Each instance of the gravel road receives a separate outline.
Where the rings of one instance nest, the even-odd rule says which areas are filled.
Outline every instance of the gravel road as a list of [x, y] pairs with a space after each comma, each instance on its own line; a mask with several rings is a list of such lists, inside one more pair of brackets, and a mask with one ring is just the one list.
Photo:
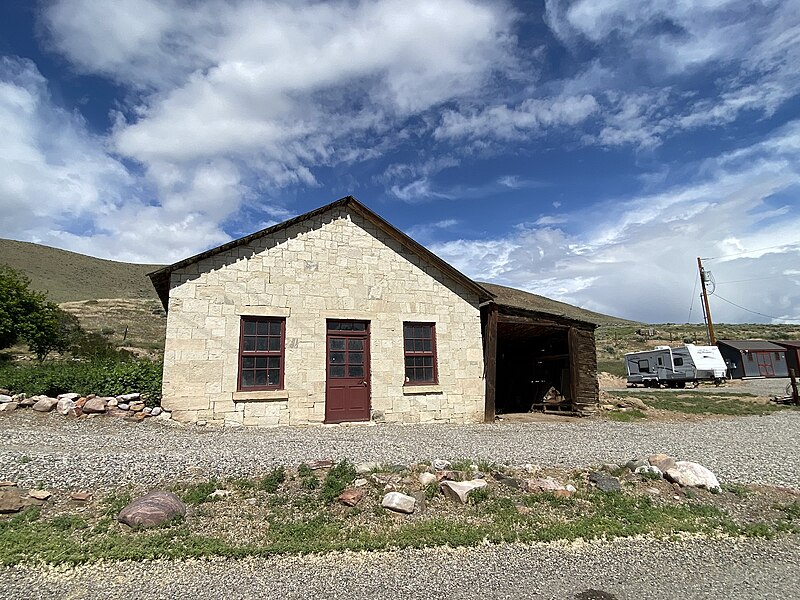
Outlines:
[[622, 461], [653, 452], [664, 452], [678, 458], [699, 461], [717, 474], [720, 480], [800, 487], [800, 463], [790, 458], [796, 456], [800, 430], [800, 412], [785, 411], [762, 417], [727, 418], [677, 423], [620, 423], [588, 419], [572, 422], [500, 423], [488, 425], [363, 425], [262, 429], [225, 429], [178, 425], [153, 419], [137, 424], [115, 419], [68, 420], [58, 415], [18, 411], [0, 417], [0, 480], [13, 480], [26, 487], [39, 483], [51, 488], [102, 487], [126, 483], [148, 486], [181, 478], [245, 476], [258, 474], [277, 464], [293, 465], [320, 458], [347, 458], [354, 462], [370, 460], [391, 463], [458, 457], [567, 468]]
[[[796, 536], [770, 540], [691, 540], [667, 543], [644, 539], [573, 545], [509, 545], [459, 549], [448, 548], [363, 554], [354, 553], [262, 559], [92, 564], [74, 569], [20, 567], [0, 569], [0, 598], [59, 599], [63, 598], [146, 599], [186, 598], [219, 600], [253, 598], [436, 599], [603, 598], [607, 600], [676, 598], [777, 599], [800, 598], [800, 539]], [[589, 589], [606, 592], [607, 596], [586, 594]]]

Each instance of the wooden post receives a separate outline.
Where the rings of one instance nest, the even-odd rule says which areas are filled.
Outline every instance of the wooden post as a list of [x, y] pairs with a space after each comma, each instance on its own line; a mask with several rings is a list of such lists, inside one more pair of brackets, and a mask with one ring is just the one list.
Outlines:
[[716, 345], [716, 340], [710, 310], [706, 285], [706, 273], [701, 261], [700, 256], [697, 259], [700, 276], [702, 296], [704, 309], [709, 340], [709, 345]]
[[575, 327], [570, 327], [568, 331], [568, 359], [570, 378], [570, 383], [569, 398], [572, 410], [575, 411], [577, 403], [579, 386], [580, 348], [580, 344], [579, 335]]
[[796, 374], [794, 369], [790, 369], [789, 371], [793, 397], [795, 405], [800, 405], [800, 396], [798, 393], [798, 387], [796, 378]]
[[485, 336], [484, 360], [485, 370], [485, 422], [494, 422], [495, 416], [496, 388], [497, 356], [497, 339], [498, 317], [497, 306], [493, 303], [488, 306]]

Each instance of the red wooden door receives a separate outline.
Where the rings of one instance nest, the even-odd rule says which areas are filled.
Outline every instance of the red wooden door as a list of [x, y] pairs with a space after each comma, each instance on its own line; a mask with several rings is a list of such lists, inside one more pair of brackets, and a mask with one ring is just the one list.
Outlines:
[[369, 324], [363, 321], [329, 320], [327, 324], [327, 345], [326, 359], [327, 365], [326, 388], [326, 423], [336, 423], [352, 421], [366, 421], [370, 419]]
[[756, 354], [759, 373], [761, 376], [770, 377], [774, 376], [774, 368], [772, 360], [772, 354], [769, 352], [757, 352]]

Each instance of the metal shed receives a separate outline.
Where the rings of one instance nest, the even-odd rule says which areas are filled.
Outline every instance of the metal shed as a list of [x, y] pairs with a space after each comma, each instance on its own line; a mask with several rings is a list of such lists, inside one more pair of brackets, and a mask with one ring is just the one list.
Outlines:
[[717, 345], [729, 368], [731, 378], [760, 377], [789, 377], [786, 355], [786, 349], [778, 344], [764, 340], [718, 340]]

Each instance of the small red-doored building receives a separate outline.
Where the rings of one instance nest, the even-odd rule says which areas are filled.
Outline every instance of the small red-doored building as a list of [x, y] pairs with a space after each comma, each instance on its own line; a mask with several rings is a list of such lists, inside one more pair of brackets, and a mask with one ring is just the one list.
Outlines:
[[763, 340], [718, 340], [717, 345], [729, 368], [731, 378], [758, 377], [788, 377], [788, 371], [785, 348], [775, 343]]
[[355, 421], [436, 422], [473, 422], [494, 419], [496, 413], [530, 408], [553, 386], [577, 413], [597, 403], [594, 323], [586, 321], [578, 309], [521, 291], [475, 282], [382, 219], [350, 196], [316, 210], [155, 271], [149, 275], [167, 312], [162, 404], [178, 420], [241, 425], [282, 425], [335, 423]]

